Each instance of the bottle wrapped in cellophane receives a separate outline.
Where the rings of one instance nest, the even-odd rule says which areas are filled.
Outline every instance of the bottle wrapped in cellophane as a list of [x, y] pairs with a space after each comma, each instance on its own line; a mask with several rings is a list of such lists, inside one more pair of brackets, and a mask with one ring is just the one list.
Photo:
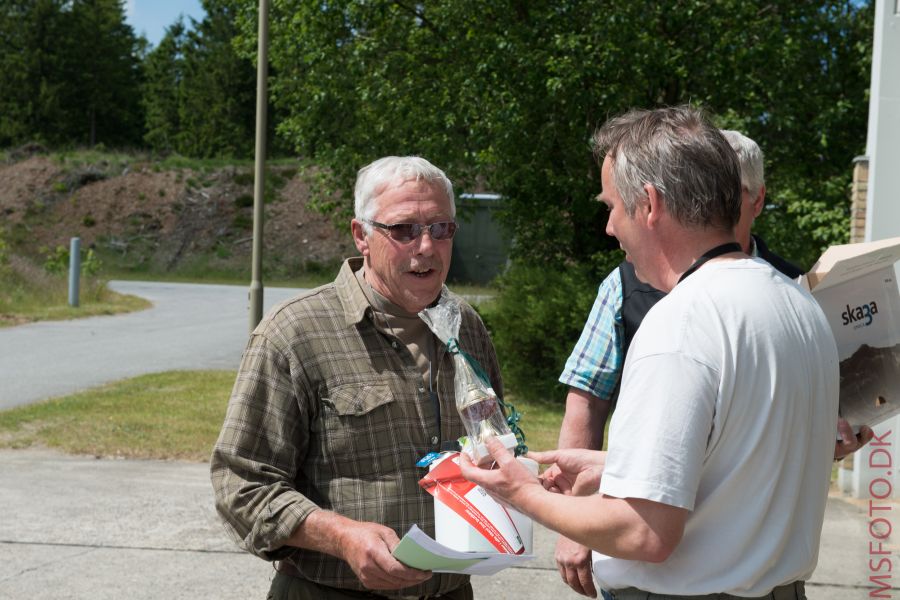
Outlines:
[[442, 341], [453, 356], [455, 367], [454, 385], [456, 406], [468, 436], [462, 448], [478, 463], [489, 462], [490, 456], [484, 441], [493, 435], [507, 448], [512, 450], [518, 447], [524, 451], [524, 435], [520, 441], [511, 428], [504, 410], [504, 405], [491, 386], [489, 379], [475, 359], [460, 348], [459, 337], [461, 315], [459, 302], [444, 290], [437, 304], [422, 311], [418, 314], [437, 337]]

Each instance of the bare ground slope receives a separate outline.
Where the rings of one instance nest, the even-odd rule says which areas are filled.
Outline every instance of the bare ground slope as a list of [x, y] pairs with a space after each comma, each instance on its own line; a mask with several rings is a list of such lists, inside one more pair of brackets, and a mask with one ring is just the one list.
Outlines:
[[[96, 248], [125, 265], [171, 271], [202, 255], [209, 265], [224, 268], [246, 264], [251, 251], [253, 178], [250, 168], [230, 166], [202, 171], [184, 168], [164, 169], [152, 162], [120, 162], [101, 160], [93, 164], [74, 164], [58, 158], [36, 154], [0, 165], [0, 225], [17, 251], [39, 256], [42, 249], [68, 244], [71, 237], [80, 236], [83, 246]], [[269, 169], [265, 224], [265, 254], [268, 265], [284, 275], [312, 266], [330, 265], [354, 253], [348, 225], [335, 225], [329, 217], [309, 209], [310, 191], [301, 171], [294, 167], [277, 166]]]

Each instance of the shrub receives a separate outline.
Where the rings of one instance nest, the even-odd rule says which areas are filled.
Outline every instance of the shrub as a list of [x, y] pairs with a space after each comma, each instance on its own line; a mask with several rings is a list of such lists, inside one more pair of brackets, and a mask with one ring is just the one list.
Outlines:
[[506, 387], [517, 396], [530, 400], [564, 402], [566, 387], [557, 382], [566, 361], [581, 333], [601, 281], [621, 260], [620, 251], [595, 256], [590, 265], [570, 265], [556, 269], [526, 264], [515, 264], [497, 280], [498, 294], [494, 300], [481, 307], [481, 313], [489, 329], [498, 354]]
[[5, 276], [9, 271], [9, 251], [8, 246], [5, 240], [4, 230], [0, 229], [0, 277]]
[[[51, 250], [44, 248], [40, 249], [45, 256], [43, 267], [45, 271], [51, 274], [60, 274], [67, 273], [69, 269], [70, 253], [70, 249], [62, 245], [58, 245], [55, 249]], [[94, 276], [98, 274], [102, 265], [100, 258], [96, 255], [93, 249], [82, 250], [80, 266], [82, 274], [88, 276]]]
[[254, 204], [254, 198], [252, 194], [241, 194], [235, 198], [234, 203], [239, 208], [243, 208], [252, 207]]

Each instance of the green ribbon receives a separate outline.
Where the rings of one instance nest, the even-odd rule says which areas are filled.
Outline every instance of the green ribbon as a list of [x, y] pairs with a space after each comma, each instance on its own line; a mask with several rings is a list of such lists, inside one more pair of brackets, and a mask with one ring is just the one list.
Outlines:
[[[518, 443], [514, 450], [515, 457], [527, 453], [528, 449], [525, 443], [525, 435], [518, 424], [522, 415], [511, 403], [504, 402], [498, 395], [497, 398], [500, 406], [506, 416], [506, 421], [511, 431], [515, 436]], [[462, 356], [482, 383], [484, 385], [492, 389], [492, 386], [488, 375], [475, 358], [460, 348], [457, 338], [450, 338], [447, 343], [447, 348], [450, 354], [458, 354]]]

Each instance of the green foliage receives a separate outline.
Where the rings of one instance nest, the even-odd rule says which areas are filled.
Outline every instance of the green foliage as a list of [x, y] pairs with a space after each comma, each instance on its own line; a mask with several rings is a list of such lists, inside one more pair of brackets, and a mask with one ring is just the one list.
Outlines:
[[[43, 269], [50, 274], [60, 274], [67, 273], [69, 269], [70, 255], [70, 249], [62, 245], [58, 245], [52, 250], [44, 248], [40, 251], [44, 256]], [[96, 276], [100, 271], [102, 267], [102, 262], [93, 249], [87, 249], [85, 252], [82, 248], [80, 265], [82, 274], [88, 276]]]
[[142, 103], [145, 113], [145, 126], [144, 141], [155, 151], [166, 154], [177, 151], [177, 136], [181, 126], [179, 112], [183, 74], [183, 51], [186, 33], [183, 19], [179, 19], [168, 28], [164, 36], [157, 47], [149, 52], [144, 62], [145, 79], [142, 88]]
[[[592, 199], [599, 190], [598, 170], [589, 150], [590, 133], [608, 116], [629, 109], [692, 102], [708, 107], [726, 125], [745, 131], [767, 151], [771, 210], [784, 218], [784, 231], [772, 227], [771, 247], [793, 249], [788, 257], [804, 261], [832, 236], [810, 211], [836, 219], [847, 202], [846, 189], [825, 183], [849, 175], [851, 159], [862, 151], [866, 128], [868, 69], [872, 33], [873, 3], [839, 0], [809, 3], [781, 0], [760, 4], [729, 0], [687, 0], [675, 3], [523, 2], [516, 0], [442, 0], [412, 4], [364, 0], [284, 0], [271, 6], [271, 90], [277, 107], [286, 114], [278, 129], [300, 154], [322, 163], [317, 199], [324, 211], [350, 210], [350, 195], [334, 196], [334, 190], [351, 190], [356, 170], [379, 155], [420, 153], [445, 169], [462, 189], [471, 189], [477, 177], [508, 200], [507, 210], [501, 216], [516, 239], [515, 257], [554, 267], [568, 260], [584, 262], [597, 252], [617, 246], [604, 235], [604, 217]], [[252, 57], [256, 46], [255, 1], [234, 0], [242, 34], [236, 41], [244, 56]], [[820, 205], [806, 207], [800, 200], [813, 200]]]
[[589, 264], [572, 264], [559, 269], [549, 270], [539, 265], [518, 263], [497, 279], [498, 294], [494, 301], [480, 307], [480, 311], [491, 333], [503, 372], [505, 385], [516, 395], [529, 400], [564, 401], [564, 387], [557, 381], [575, 342], [579, 336], [594, 299], [599, 282], [621, 259], [621, 253], [609, 253], [596, 256], [596, 261]]
[[10, 271], [10, 265], [9, 267], [10, 258], [9, 247], [6, 241], [4, 231], [0, 228], [0, 278], [7, 276]]
[[146, 113], [144, 140], [156, 151], [165, 154], [176, 152], [186, 156], [202, 158], [219, 157], [245, 158], [252, 156], [254, 145], [256, 96], [256, 70], [249, 57], [239, 57], [231, 43], [236, 31], [232, 6], [222, 0], [204, 0], [205, 18], [199, 22], [192, 19], [188, 28], [181, 19], [169, 27], [160, 45], [149, 53], [145, 62], [146, 77], [142, 100]]
[[252, 156], [255, 125], [256, 71], [251, 61], [236, 54], [231, 45], [232, 38], [236, 32], [232, 13], [226, 3], [213, 0], [205, 0], [203, 4], [207, 16], [199, 23], [194, 22], [194, 30], [188, 32], [183, 49], [184, 58], [179, 109], [180, 129], [178, 137], [178, 150], [187, 155], [201, 157], [221, 156], [240, 157]]
[[5, 146], [36, 140], [57, 144], [129, 144], [139, 140], [142, 119], [139, 103], [139, 62], [143, 44], [125, 22], [124, 5], [120, 0], [7, 0], [0, 11], [0, 145]]
[[[593, 130], [610, 116], [634, 107], [647, 108], [689, 102], [709, 108], [721, 126], [743, 131], [759, 142], [766, 154], [768, 206], [758, 226], [772, 249], [807, 267], [825, 246], [846, 238], [851, 160], [864, 150], [874, 2], [851, 0], [745, 2], [738, 0], [603, 3], [568, 0], [544, 3], [509, 0], [435, 0], [425, 3], [400, 3], [383, 0], [282, 0], [273, 4], [270, 19], [270, 88], [277, 108], [286, 115], [277, 129], [300, 154], [324, 167], [314, 173], [315, 200], [324, 211], [349, 213], [351, 188], [358, 168], [386, 154], [420, 154], [446, 170], [461, 191], [480, 186], [503, 195], [507, 204], [499, 216], [514, 238], [513, 259], [518, 263], [503, 280], [495, 306], [487, 312], [507, 376], [519, 393], [549, 395], [564, 360], [576, 340], [600, 277], [594, 261], [618, 246], [605, 232], [605, 215], [593, 199], [600, 190], [598, 168], [588, 146]], [[244, 56], [252, 57], [256, 47], [256, 2], [234, 0], [242, 34], [235, 42]]]
[[254, 202], [254, 198], [252, 194], [243, 194], [237, 197], [236, 196], [234, 203], [239, 208], [245, 208], [253, 206]]

